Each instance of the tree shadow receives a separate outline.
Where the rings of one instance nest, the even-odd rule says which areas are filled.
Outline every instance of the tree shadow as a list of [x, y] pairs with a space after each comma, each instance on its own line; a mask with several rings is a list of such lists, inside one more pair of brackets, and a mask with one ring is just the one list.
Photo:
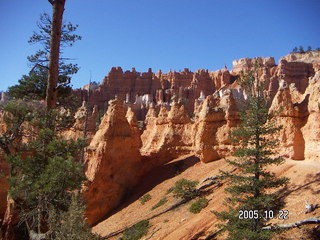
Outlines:
[[174, 177], [180, 174], [200, 161], [198, 157], [194, 156], [191, 156], [181, 160], [173, 161], [168, 163], [154, 168], [141, 178], [136, 186], [130, 190], [127, 191], [122, 199], [121, 203], [112, 211], [103, 218], [102, 221], [125, 208], [129, 205], [137, 200], [146, 193], [161, 183], [166, 180]]
[[313, 174], [309, 174], [308, 173], [307, 178], [311, 178], [309, 179], [311, 180], [302, 185], [297, 185], [293, 183], [290, 184], [290, 189], [288, 189], [283, 193], [284, 195], [288, 195], [296, 192], [300, 190], [311, 190], [312, 194], [319, 194], [320, 192], [320, 188], [319, 190], [315, 190], [310, 186], [313, 184], [318, 183], [319, 186], [320, 184], [320, 173], [318, 173], [314, 175]]

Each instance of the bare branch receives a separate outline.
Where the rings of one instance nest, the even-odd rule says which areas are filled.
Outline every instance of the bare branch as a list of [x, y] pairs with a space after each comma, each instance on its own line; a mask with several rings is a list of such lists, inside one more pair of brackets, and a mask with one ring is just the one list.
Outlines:
[[320, 223], [320, 217], [311, 217], [313, 218], [309, 218], [292, 223], [288, 224], [284, 224], [268, 226], [262, 228], [263, 230], [280, 229], [287, 229], [291, 228], [298, 227], [305, 224], [311, 224]]
[[43, 66], [43, 65], [36, 63], [38, 64], [33, 65], [35, 66], [29, 71], [32, 72], [33, 72], [36, 67], [42, 67], [40, 68], [50, 69], [46, 66]]
[[54, 1], [52, 0], [48, 0], [51, 5], [55, 4], [54, 3]]

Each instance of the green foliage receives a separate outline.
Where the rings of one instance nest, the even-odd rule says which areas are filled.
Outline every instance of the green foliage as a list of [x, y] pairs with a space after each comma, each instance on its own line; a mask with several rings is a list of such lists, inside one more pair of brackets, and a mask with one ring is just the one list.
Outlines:
[[186, 201], [188, 201], [194, 198], [199, 195], [199, 191], [196, 190], [196, 187], [198, 183], [198, 181], [191, 181], [183, 178], [183, 179], [178, 180], [172, 188], [168, 189], [167, 193], [171, 193], [172, 192], [174, 197], [176, 198], [180, 198]]
[[67, 211], [58, 211], [52, 208], [49, 211], [49, 216], [48, 223], [50, 227], [51, 231], [50, 235], [50, 239], [61, 240], [66, 240], [64, 239], [73, 240], [98, 240], [102, 238], [92, 233], [89, 227], [83, 219], [84, 209], [84, 205], [80, 198], [78, 194], [73, 194], [72, 196], [70, 205]]
[[27, 226], [29, 230], [40, 234], [43, 226], [48, 226], [50, 215], [55, 212], [60, 214], [68, 210], [72, 200], [72, 194], [80, 190], [82, 184], [85, 179], [83, 172], [83, 164], [76, 161], [86, 143], [82, 140], [72, 141], [61, 138], [61, 132], [67, 128], [72, 124], [73, 120], [70, 116], [66, 116], [55, 109], [46, 113], [43, 106], [36, 102], [27, 102], [20, 100], [16, 100], [0, 106], [5, 111], [4, 120], [7, 126], [7, 130], [0, 136], [0, 146], [6, 154], [5, 158], [10, 163], [11, 171], [9, 181], [9, 192], [21, 212], [20, 221]]
[[298, 52], [298, 48], [296, 47], [294, 47], [292, 51], [293, 53], [297, 53]]
[[198, 213], [204, 208], [208, 205], [209, 200], [205, 198], [201, 198], [197, 200], [193, 203], [192, 204], [189, 209], [190, 212], [193, 213]]
[[149, 221], [147, 220], [142, 220], [128, 229], [124, 232], [122, 237], [118, 240], [136, 240], [140, 239], [145, 235], [147, 234], [149, 226]]
[[168, 201], [166, 197], [165, 197], [161, 199], [160, 199], [158, 203], [153, 206], [152, 209], [153, 210], [163, 205]]
[[299, 46], [299, 52], [301, 53], [305, 53], [305, 51], [303, 47], [304, 46]]
[[[51, 17], [45, 13], [40, 16], [40, 20], [38, 23], [39, 32], [34, 32], [28, 42], [31, 44], [42, 44], [42, 49], [37, 51], [35, 54], [28, 57], [29, 64], [32, 69], [28, 75], [23, 75], [18, 84], [8, 88], [8, 93], [11, 98], [29, 99], [27, 100], [34, 99], [34, 100], [45, 99], [48, 73], [48, 68], [50, 49]], [[80, 69], [76, 64], [66, 63], [67, 58], [60, 58], [59, 63], [59, 74], [57, 90], [58, 96], [58, 105], [62, 105], [74, 103], [74, 99], [68, 99], [71, 91], [70, 81], [71, 79], [71, 75], [75, 74]], [[78, 26], [70, 23], [64, 23], [62, 26], [61, 49], [68, 46], [72, 46], [77, 40], [81, 40], [81, 36], [74, 34]]]
[[279, 210], [284, 204], [283, 200], [279, 194], [288, 182], [288, 178], [277, 178], [274, 173], [267, 170], [268, 166], [274, 164], [279, 165], [285, 161], [280, 157], [272, 157], [274, 154], [273, 149], [277, 142], [276, 140], [270, 140], [270, 136], [276, 132], [281, 128], [274, 125], [271, 116], [268, 112], [267, 101], [264, 96], [264, 86], [256, 76], [257, 66], [249, 72], [242, 75], [240, 81], [248, 96], [248, 99], [241, 115], [241, 123], [238, 129], [232, 131], [232, 138], [240, 145], [234, 153], [236, 160], [226, 160], [229, 164], [238, 168], [239, 172], [235, 173], [225, 172], [222, 171], [222, 177], [229, 180], [229, 185], [225, 191], [231, 195], [226, 200], [229, 210], [215, 214], [222, 220], [228, 223], [220, 225], [224, 231], [229, 231], [228, 239], [270, 239], [272, 235], [272, 231], [262, 230], [262, 228], [267, 223], [263, 218], [251, 219], [239, 219], [239, 210], [257, 210], [260, 214], [266, 210]]
[[24, 128], [23, 123], [30, 121], [34, 118], [34, 111], [40, 111], [43, 109], [41, 105], [37, 103], [31, 102], [26, 102], [22, 100], [14, 100], [0, 105], [0, 111], [4, 112], [3, 121], [6, 126], [6, 130], [0, 135], [0, 146], [5, 154], [9, 154], [13, 151], [16, 151], [19, 146], [19, 141], [22, 137]]
[[298, 47], [294, 47], [292, 51], [292, 53], [305, 53], [313, 51], [319, 51], [320, 49], [320, 48], [317, 48], [313, 50], [311, 46], [308, 46], [306, 51], [305, 49], [304, 51], [304, 47], [303, 46], [299, 46], [299, 49]]
[[139, 199], [142, 205], [143, 204], [144, 205], [147, 201], [151, 200], [151, 195], [150, 194], [146, 194], [144, 195]]

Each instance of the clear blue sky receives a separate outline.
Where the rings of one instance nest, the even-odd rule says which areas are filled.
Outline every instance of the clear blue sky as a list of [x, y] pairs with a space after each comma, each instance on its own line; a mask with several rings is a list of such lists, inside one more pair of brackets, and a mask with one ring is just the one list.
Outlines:
[[[77, 42], [75, 46], [66, 50], [64, 56], [74, 58], [81, 68], [78, 74], [73, 77], [72, 86], [76, 88], [88, 83], [91, 70], [92, 80], [100, 82], [109, 71], [112, 66], [121, 66], [125, 71], [135, 66], [138, 71], [146, 71], [150, 66], [154, 72], [161, 68], [166, 73], [170, 68], [177, 71], [186, 67], [194, 71], [203, 67], [211, 71], [223, 68], [225, 63], [231, 69], [232, 60], [245, 57], [268, 56], [274, 56], [276, 60], [290, 52], [294, 46], [305, 46], [320, 47], [320, 0], [161, 0], [66, 0], [64, 19], [79, 25], [78, 34], [83, 35], [83, 40]], [[8, 86], [16, 84], [23, 74], [27, 74], [30, 69], [27, 64], [27, 56], [42, 46], [29, 45], [27, 41], [33, 31], [37, 30], [36, 23], [41, 13], [46, 12], [51, 13], [51, 6], [47, 0], [0, 0], [0, 90], [6, 90]]]

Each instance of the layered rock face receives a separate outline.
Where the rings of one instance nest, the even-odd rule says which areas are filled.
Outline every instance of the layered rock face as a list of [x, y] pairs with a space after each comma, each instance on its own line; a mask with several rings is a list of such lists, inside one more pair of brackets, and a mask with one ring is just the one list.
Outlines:
[[68, 130], [63, 133], [64, 137], [68, 139], [77, 139], [86, 137], [89, 141], [90, 142], [93, 136], [96, 131], [96, 121], [98, 114], [98, 108], [95, 104], [91, 112], [89, 109], [88, 110], [85, 102], [83, 102], [82, 106], [79, 108], [75, 114], [75, 121], [72, 127]]
[[296, 160], [303, 160], [305, 156], [304, 157], [305, 147], [305, 142], [304, 137], [301, 131], [301, 127], [305, 124], [305, 119], [308, 115], [306, 107], [306, 99], [300, 103], [294, 103], [292, 99], [291, 92], [288, 84], [283, 80], [280, 83], [279, 91], [277, 93], [274, 99], [270, 108], [271, 113], [275, 114], [274, 120], [277, 126], [282, 126], [282, 129], [273, 136], [275, 138], [279, 140], [279, 152], [282, 156], [290, 158]]
[[183, 105], [175, 102], [172, 106], [170, 110], [167, 110], [165, 106], [161, 106], [158, 115], [156, 110], [154, 107], [150, 107], [146, 118], [146, 128], [141, 137], [143, 145], [141, 149], [142, 155], [146, 157], [148, 166], [155, 166], [160, 165], [180, 156], [192, 153], [192, 143], [193, 139], [192, 132], [192, 123], [185, 110]]
[[232, 147], [230, 140], [230, 130], [237, 125], [239, 118], [238, 110], [237, 108], [231, 91], [226, 91], [221, 98], [218, 94], [208, 96], [199, 108], [199, 112], [196, 114], [196, 118], [194, 126], [194, 142], [193, 146], [195, 154], [199, 157], [202, 162], [208, 162], [216, 160], [231, 154]]
[[307, 109], [309, 114], [306, 120], [304, 125], [301, 130], [304, 137], [305, 143], [305, 156], [309, 158], [315, 157], [320, 158], [320, 71], [317, 71], [314, 77], [310, 79], [308, 88], [306, 90], [305, 97], [309, 96]]
[[[226, 68], [215, 72], [208, 72], [208, 70], [198, 70], [194, 73], [188, 70], [187, 68], [180, 72], [172, 71], [171, 70], [165, 74], [160, 71], [155, 74], [149, 68], [148, 72], [143, 73], [137, 72], [133, 69], [130, 71], [124, 71], [119, 67], [114, 67], [104, 79], [98, 88], [91, 88], [90, 99], [88, 99], [88, 87], [86, 87], [72, 91], [75, 95], [88, 102], [89, 106], [97, 105], [99, 109], [106, 109], [108, 105], [108, 101], [115, 98], [116, 95], [119, 99], [125, 100], [129, 104], [135, 104], [140, 106], [132, 106], [138, 120], [144, 120], [145, 113], [142, 119], [140, 117], [139, 109], [143, 106], [148, 108], [150, 103], [162, 104], [163, 103], [170, 103], [173, 98], [177, 97], [181, 100], [187, 100], [186, 109], [190, 114], [193, 110], [193, 101], [199, 97], [202, 91], [206, 96], [213, 93], [219, 87], [229, 83], [231, 78], [229, 72]], [[137, 101], [137, 96], [143, 96], [148, 95], [148, 101], [146, 102]]]
[[239, 78], [241, 72], [248, 72], [257, 62], [261, 67], [258, 73], [258, 77], [265, 82], [265, 88], [270, 104], [278, 89], [279, 85], [279, 80], [283, 79], [289, 84], [294, 83], [297, 89], [300, 93], [304, 93], [308, 84], [308, 79], [314, 75], [314, 69], [320, 68], [319, 52], [310, 52], [307, 56], [300, 54], [291, 54], [280, 59], [279, 65], [277, 66], [273, 57], [245, 58], [233, 61], [233, 68], [230, 72], [226, 67], [220, 70], [214, 71], [210, 71], [202, 69], [192, 72], [187, 68], [182, 71], [177, 72], [171, 70], [167, 73], [163, 73], [159, 70], [157, 73], [153, 73], [150, 69], [143, 73], [137, 72], [134, 68], [130, 71], [124, 71], [119, 67], [112, 68], [108, 75], [103, 80], [99, 86], [92, 85], [89, 100], [88, 97], [88, 86], [83, 87], [83, 89], [74, 90], [75, 95], [88, 102], [89, 106], [97, 105], [99, 110], [105, 110], [108, 105], [108, 101], [116, 96], [124, 101], [131, 106], [138, 120], [143, 121], [149, 108], [151, 103], [158, 105], [165, 103], [169, 104], [174, 100], [178, 99], [184, 103], [187, 114], [192, 114], [194, 110], [194, 102], [203, 94], [205, 97], [224, 88], [227, 88]]
[[141, 156], [139, 150], [141, 146], [140, 136], [136, 129], [132, 123], [132, 118], [130, 121], [132, 125], [130, 125], [126, 117], [126, 111], [121, 100], [113, 100], [109, 102], [109, 108], [103, 118], [99, 129], [93, 138], [87, 150], [85, 157], [86, 170], [85, 173], [88, 179], [88, 184], [84, 187], [83, 191], [86, 202], [86, 216], [90, 225], [94, 224], [102, 218], [120, 202], [126, 190], [134, 185], [140, 176], [141, 162]]

